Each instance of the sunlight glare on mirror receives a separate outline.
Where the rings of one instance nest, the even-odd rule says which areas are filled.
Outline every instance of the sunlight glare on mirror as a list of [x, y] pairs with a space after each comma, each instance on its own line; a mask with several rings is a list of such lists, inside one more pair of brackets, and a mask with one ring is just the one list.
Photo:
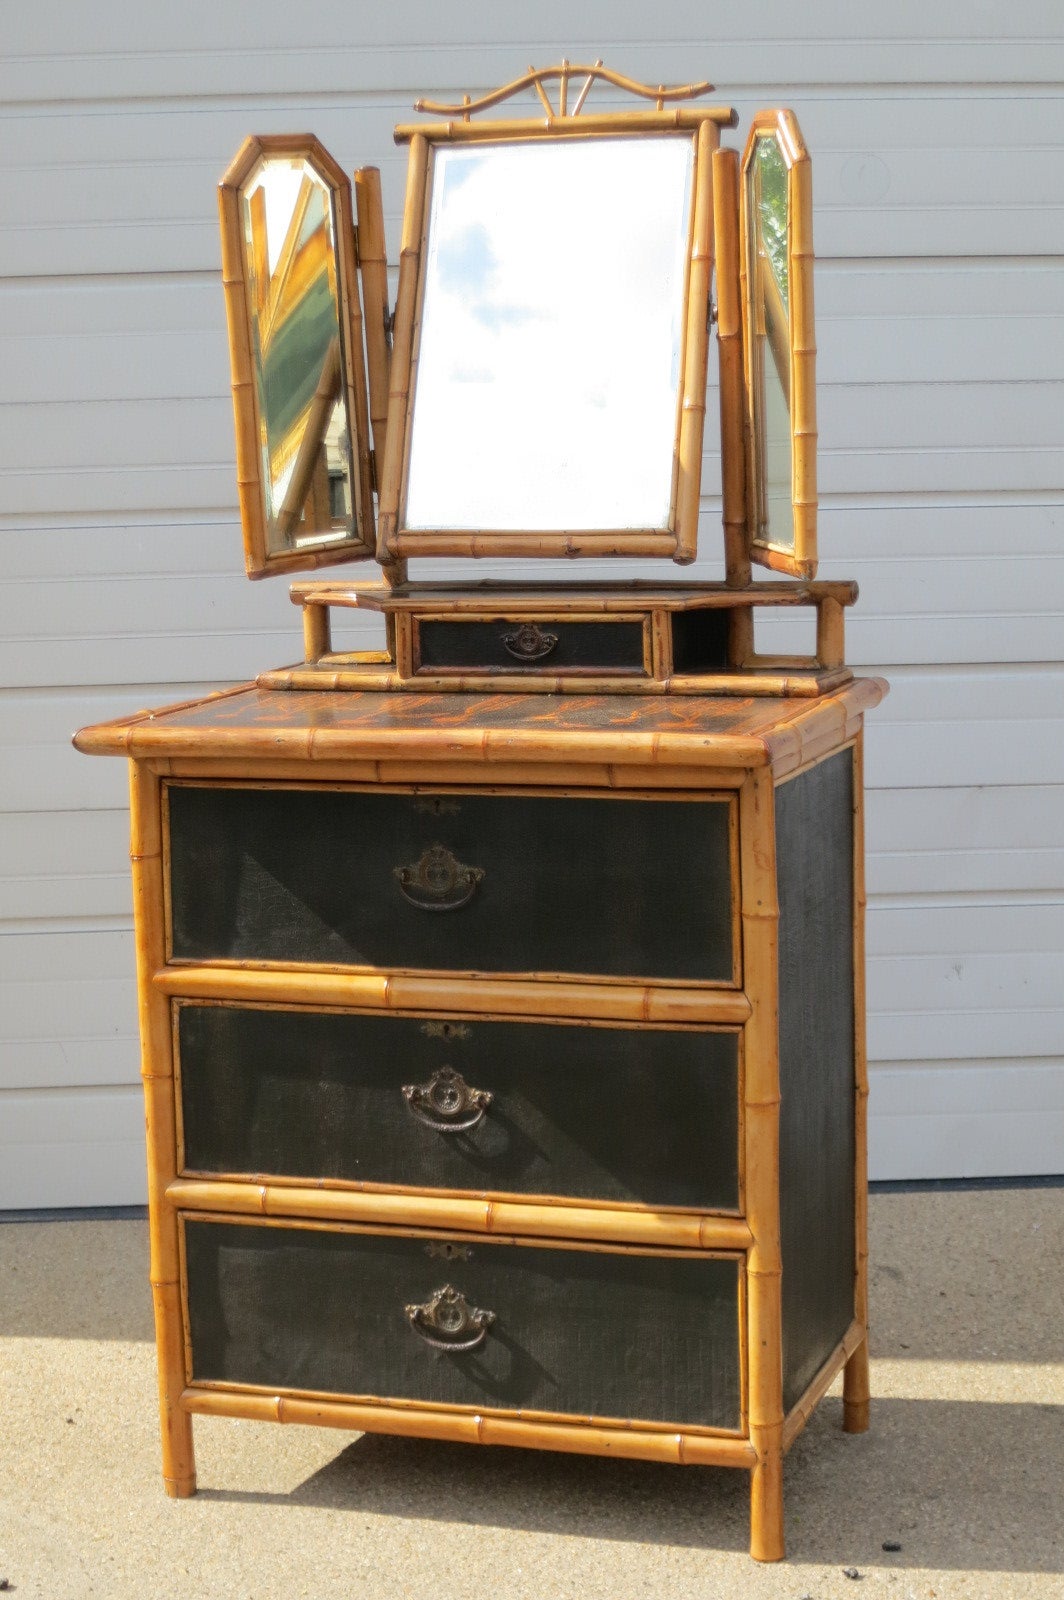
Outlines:
[[272, 553], [350, 537], [353, 519], [351, 442], [345, 392], [334, 209], [330, 188], [305, 159], [272, 155], [263, 159], [242, 192], [253, 361], [257, 393], [268, 550]]
[[684, 302], [690, 243], [694, 142], [689, 134], [531, 142], [436, 149], [434, 157], [421, 316], [402, 526], [412, 530], [668, 530], [671, 525], [684, 332]]

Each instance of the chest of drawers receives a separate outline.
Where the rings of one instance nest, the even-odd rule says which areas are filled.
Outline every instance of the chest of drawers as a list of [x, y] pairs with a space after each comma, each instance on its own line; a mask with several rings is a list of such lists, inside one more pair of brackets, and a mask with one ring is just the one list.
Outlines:
[[781, 1458], [838, 1371], [845, 1368], [845, 1427], [867, 1426], [861, 787], [861, 720], [883, 687], [869, 679], [817, 700], [270, 692], [253, 687], [82, 732], [80, 749], [131, 758], [132, 848], [165, 1487], [175, 1497], [195, 1492], [192, 1416], [219, 1414], [747, 1469], [752, 1477], [752, 1554], [766, 1560], [783, 1554]]

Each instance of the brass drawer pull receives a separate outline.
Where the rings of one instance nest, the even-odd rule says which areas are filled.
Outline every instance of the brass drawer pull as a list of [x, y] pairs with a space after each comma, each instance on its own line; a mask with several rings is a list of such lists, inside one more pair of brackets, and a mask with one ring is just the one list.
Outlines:
[[554, 650], [558, 642], [558, 635], [543, 631], [537, 623], [526, 623], [514, 632], [502, 635], [502, 641], [507, 652], [519, 661], [532, 662], [545, 658]]
[[426, 1343], [436, 1349], [452, 1352], [470, 1351], [482, 1345], [495, 1319], [494, 1312], [470, 1306], [463, 1295], [450, 1284], [437, 1289], [425, 1304], [407, 1304], [404, 1310], [412, 1328]]
[[404, 1085], [401, 1091], [412, 1114], [428, 1126], [441, 1133], [463, 1132], [476, 1128], [494, 1099], [491, 1092], [470, 1088], [459, 1072], [449, 1067], [441, 1067], [425, 1085]]
[[397, 867], [393, 870], [404, 898], [418, 909], [443, 911], [459, 909], [470, 901], [484, 875], [484, 869], [460, 864], [451, 851], [441, 844], [434, 844], [426, 848], [419, 860], [411, 866]]

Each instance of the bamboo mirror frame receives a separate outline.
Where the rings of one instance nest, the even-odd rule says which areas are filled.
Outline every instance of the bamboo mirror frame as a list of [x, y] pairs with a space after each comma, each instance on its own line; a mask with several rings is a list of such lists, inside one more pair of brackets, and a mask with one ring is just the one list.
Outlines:
[[811, 165], [796, 119], [789, 110], [759, 111], [753, 121], [742, 160], [740, 189], [741, 293], [746, 382], [748, 474], [748, 547], [752, 561], [805, 579], [815, 576], [817, 562], [816, 417]]
[[[603, 71], [564, 64], [488, 96], [484, 105], [533, 83], [550, 115], [537, 120], [471, 122], [468, 114], [479, 106], [438, 107], [419, 104], [418, 109], [458, 113], [459, 121], [396, 129], [396, 139], [411, 144], [392, 358], [387, 452], [380, 484], [378, 558], [383, 562], [428, 555], [482, 557], [658, 556], [685, 563], [695, 559], [703, 446], [709, 303], [713, 248], [712, 155], [719, 145], [719, 126], [730, 125], [731, 113], [715, 108], [664, 109], [663, 100], [706, 91], [710, 84], [670, 92], [632, 85]], [[522, 496], [511, 492], [505, 517], [492, 516], [491, 493], [478, 490], [487, 513], [467, 519], [433, 515], [450, 493], [449, 485], [435, 505], [433, 488], [423, 493], [427, 472], [415, 485], [420, 514], [408, 518], [421, 380], [423, 397], [444, 394], [443, 381], [430, 390], [432, 351], [430, 319], [444, 299], [435, 272], [446, 233], [441, 218], [448, 172], [477, 171], [478, 152], [519, 185], [538, 160], [536, 151], [560, 153], [570, 144], [606, 163], [613, 151], [619, 167], [606, 175], [618, 199], [612, 214], [632, 238], [645, 237], [660, 252], [660, 236], [647, 221], [659, 203], [653, 184], [617, 181], [626, 157], [636, 170], [636, 153], [659, 149], [663, 140], [690, 152], [685, 178], [668, 177], [674, 198], [684, 182], [683, 237], [665, 242], [680, 264], [672, 276], [648, 274], [648, 282], [669, 284], [670, 305], [653, 307], [659, 328], [671, 317], [671, 347], [650, 352], [658, 371], [671, 364], [666, 441], [660, 401], [653, 423], [653, 472], [644, 502], [661, 506], [661, 514], [618, 525], [619, 516], [597, 517], [599, 505], [586, 505], [568, 526], [565, 514], [521, 521]], [[554, 372], [557, 396], [596, 365], [595, 353], [559, 331], [567, 319], [550, 311], [541, 320], [545, 348], [536, 357], [539, 403], [527, 406], [515, 429], [527, 484], [534, 484], [529, 463], [541, 449], [546, 481], [563, 480], [561, 440], [576, 441], [573, 481], [606, 484], [611, 449], [622, 477], [633, 450], [599, 423], [568, 426], [545, 414], [546, 372]], [[463, 403], [455, 398], [450, 420], [439, 397], [431, 411], [432, 426], [421, 429], [421, 438], [432, 438], [434, 460], [446, 463], [446, 438], [468, 474], [495, 484], [496, 505], [510, 474], [505, 423], [490, 439], [471, 429], [462, 435]], [[550, 278], [580, 242], [580, 203], [567, 197], [562, 221], [540, 200], [510, 238], [535, 235]], [[579, 116], [588, 85], [599, 76], [658, 100], [656, 111]], [[612, 292], [610, 242], [603, 239], [601, 259], [575, 273], [584, 306], [596, 271]], [[590, 74], [572, 116], [564, 103], [569, 72]], [[542, 80], [561, 76], [562, 84], [557, 112], [543, 93]], [[494, 212], [482, 219], [494, 229], [487, 259], [495, 263], [500, 226]], [[634, 409], [644, 390], [628, 381]], [[503, 386], [508, 421], [512, 371]], [[491, 404], [479, 396], [479, 417], [488, 417]], [[457, 492], [447, 504], [475, 503]], [[593, 462], [587, 441], [593, 437], [600, 452]], [[624, 345], [627, 330], [622, 321], [614, 336]], [[605, 490], [600, 503], [612, 508]], [[682, 214], [676, 202], [668, 216]]]
[[312, 135], [265, 135], [247, 139], [224, 176], [219, 191], [224, 286], [229, 335], [239, 494], [246, 566], [249, 577], [308, 569], [333, 562], [372, 558], [376, 549], [363, 331], [356, 264], [351, 185], [345, 174]]

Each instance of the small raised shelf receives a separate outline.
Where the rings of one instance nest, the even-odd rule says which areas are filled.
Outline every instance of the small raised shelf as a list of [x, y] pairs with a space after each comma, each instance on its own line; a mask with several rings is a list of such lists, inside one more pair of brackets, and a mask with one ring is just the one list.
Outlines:
[[[607, 692], [817, 696], [835, 690], [853, 678], [844, 658], [844, 610], [857, 599], [857, 585], [849, 581], [768, 582], [739, 587], [724, 584], [668, 585], [635, 580], [627, 583], [582, 583], [547, 589], [538, 584], [456, 583], [390, 586], [384, 583], [304, 582], [292, 584], [291, 597], [303, 609], [305, 662], [261, 674], [259, 684], [273, 688], [505, 690], [520, 692]], [[816, 613], [815, 655], [760, 655], [754, 647], [753, 615], [756, 607], [812, 607]], [[331, 608], [356, 608], [385, 614], [388, 648], [382, 652], [336, 652], [331, 645]]]

